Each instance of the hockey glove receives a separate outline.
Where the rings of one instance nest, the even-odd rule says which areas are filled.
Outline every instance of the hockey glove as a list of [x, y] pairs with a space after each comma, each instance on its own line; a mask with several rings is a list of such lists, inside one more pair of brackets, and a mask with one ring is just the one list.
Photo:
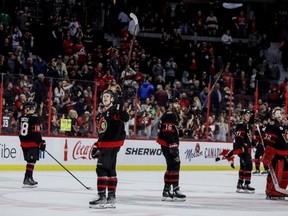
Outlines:
[[46, 141], [45, 140], [41, 140], [39, 147], [39, 148], [41, 151], [45, 151], [46, 147]]
[[97, 159], [100, 155], [100, 151], [98, 147], [98, 143], [96, 143], [98, 142], [94, 143], [92, 147], [91, 156], [93, 159]]
[[175, 143], [169, 145], [169, 150], [170, 154], [174, 156], [174, 157], [178, 157], [179, 155], [179, 145]]
[[124, 101], [122, 95], [118, 95], [118, 96], [115, 103], [116, 105], [116, 109], [120, 111], [124, 111], [123, 110]]

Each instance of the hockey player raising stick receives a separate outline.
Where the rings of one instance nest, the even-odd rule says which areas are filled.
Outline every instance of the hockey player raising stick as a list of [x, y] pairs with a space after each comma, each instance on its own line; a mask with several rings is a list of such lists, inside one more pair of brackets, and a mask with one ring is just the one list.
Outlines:
[[36, 107], [35, 103], [31, 101], [25, 103], [24, 108], [24, 114], [20, 117], [19, 122], [19, 137], [25, 161], [27, 162], [25, 175], [23, 183], [23, 188], [33, 188], [37, 187], [38, 182], [34, 181], [33, 176], [34, 166], [39, 158], [39, 150], [45, 151], [46, 145], [45, 141], [42, 138], [41, 132], [42, 128], [38, 117], [35, 113]]
[[[263, 165], [268, 165], [271, 163], [275, 171], [279, 184], [280, 188], [286, 189], [288, 182], [288, 131], [286, 115], [284, 108], [277, 107], [272, 110], [272, 117], [274, 120], [274, 122], [268, 124], [265, 130], [264, 141], [265, 149], [264, 154], [262, 158]], [[269, 171], [267, 178], [266, 185], [266, 199], [279, 200], [285, 199], [288, 195], [276, 191]]]
[[116, 168], [117, 155], [120, 149], [124, 142], [126, 135], [124, 127], [124, 122], [127, 122], [129, 119], [129, 114], [124, 110], [123, 105], [123, 101], [118, 98], [111, 90], [105, 90], [101, 96], [102, 102], [104, 106], [104, 109], [99, 118], [98, 127], [98, 141], [93, 145], [93, 149], [91, 154], [92, 158], [98, 158], [96, 167], [97, 179], [97, 188], [99, 197], [94, 200], [89, 202], [89, 208], [115, 208], [116, 198], [117, 177]]
[[[168, 106], [167, 110], [163, 115], [160, 122], [160, 130], [157, 141], [161, 146], [162, 151], [166, 161], [167, 167], [166, 171], [164, 175], [164, 189], [162, 195], [163, 196], [162, 201], [185, 201], [186, 195], [182, 194], [179, 190], [179, 172], [180, 168], [179, 145], [179, 133], [178, 129], [179, 123], [179, 114], [178, 114], [180, 107], [176, 98], [172, 97], [172, 98], [168, 100]], [[172, 186], [172, 191], [170, 190]]]

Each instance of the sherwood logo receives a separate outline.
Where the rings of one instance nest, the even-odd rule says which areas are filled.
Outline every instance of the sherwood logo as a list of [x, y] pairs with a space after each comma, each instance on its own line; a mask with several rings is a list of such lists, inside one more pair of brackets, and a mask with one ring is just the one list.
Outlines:
[[143, 148], [142, 148], [127, 148], [125, 154], [126, 155], [162, 155], [162, 150], [160, 149]]
[[15, 148], [10, 148], [6, 147], [6, 144], [1, 144], [0, 142], [0, 158], [8, 159], [9, 158], [16, 158], [16, 152], [17, 152]]

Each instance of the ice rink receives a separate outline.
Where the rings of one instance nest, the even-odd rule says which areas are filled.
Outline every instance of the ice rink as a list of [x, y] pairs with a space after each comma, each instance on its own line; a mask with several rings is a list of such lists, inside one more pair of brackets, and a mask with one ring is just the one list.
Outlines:
[[288, 198], [284, 201], [277, 201], [265, 200], [265, 176], [252, 176], [252, 184], [256, 189], [256, 194], [239, 194], [235, 192], [237, 180], [237, 170], [227, 171], [182, 171], [180, 175], [180, 181], [181, 191], [187, 195], [187, 202], [162, 202], [161, 197], [163, 186], [163, 175], [164, 171], [118, 171], [118, 177], [117, 202], [116, 209], [89, 209], [88, 202], [96, 197], [96, 173], [92, 171], [72, 171], [73, 174], [87, 186], [94, 190], [87, 190], [68, 173], [65, 171], [36, 171], [34, 173], [34, 179], [39, 182], [38, 187], [30, 189], [22, 188], [22, 184], [24, 172], [16, 171], [0, 171], [0, 216], [72, 216], [95, 215], [151, 216], [170, 215], [176, 216], [180, 215], [201, 216], [227, 216], [225, 215], [240, 216], [283, 216], [288, 215]]

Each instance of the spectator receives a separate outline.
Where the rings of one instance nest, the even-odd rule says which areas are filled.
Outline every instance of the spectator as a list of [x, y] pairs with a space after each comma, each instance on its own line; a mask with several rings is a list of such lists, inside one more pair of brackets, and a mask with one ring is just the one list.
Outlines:
[[203, 106], [203, 111], [205, 112], [207, 109], [208, 105], [207, 101], [208, 97], [208, 88], [206, 87], [200, 92], [199, 97], [199, 98]]
[[120, 77], [120, 59], [119, 50], [115, 49], [114, 52], [114, 54], [110, 59], [109, 63], [111, 72], [114, 77], [117, 83], [118, 81], [119, 83]]
[[84, 102], [85, 100], [86, 105], [92, 105], [93, 103], [93, 93], [90, 85], [87, 85], [83, 92]]
[[249, 52], [248, 52], [252, 58], [258, 58], [260, 54], [259, 44], [260, 42], [260, 36], [257, 31], [253, 31], [255, 32], [251, 32], [248, 37], [248, 46]]
[[270, 74], [270, 78], [273, 82], [274, 81], [278, 82], [280, 80], [280, 76], [281, 74], [279, 66], [278, 66], [276, 61], [274, 60], [272, 65], [270, 69], [271, 73]]
[[190, 103], [188, 99], [187, 100], [187, 96], [185, 92], [184, 92], [180, 94], [179, 101], [178, 100], [180, 107], [184, 107], [188, 110], [190, 106]]
[[37, 77], [39, 78], [35, 81], [33, 86], [31, 92], [35, 92], [35, 101], [38, 107], [42, 102], [45, 103], [46, 103], [47, 97], [47, 90], [44, 81], [45, 77], [44, 75], [40, 73]]
[[182, 80], [181, 79], [184, 89], [188, 89], [192, 83], [193, 82], [190, 78], [189, 80], [189, 72], [187, 71], [183, 71]]
[[60, 81], [56, 81], [56, 85], [54, 89], [54, 103], [59, 104], [62, 102], [65, 96], [65, 91], [62, 86], [62, 82]]
[[120, 85], [118, 84], [117, 83], [115, 79], [113, 79], [111, 83], [111, 85], [110, 83], [107, 89], [111, 90], [112, 92], [116, 94], [120, 94], [122, 91], [122, 89]]
[[154, 93], [154, 87], [151, 83], [149, 79], [145, 79], [147, 80], [140, 86], [138, 90], [139, 98], [140, 101], [144, 101], [152, 95], [154, 95], [155, 91]]
[[214, 135], [215, 131], [215, 123], [211, 115], [208, 118], [208, 122], [205, 122], [202, 126], [202, 133], [206, 139], [206, 140], [210, 141], [214, 141], [215, 139]]
[[155, 81], [158, 76], [162, 76], [163, 77], [164, 68], [163, 67], [161, 58], [157, 58], [157, 60], [156, 64], [153, 65], [152, 70], [153, 78]]
[[55, 58], [53, 58], [49, 63], [47, 73], [47, 75], [45, 76], [56, 79], [62, 78], [60, 76], [60, 71], [58, 71], [57, 63]]
[[[59, 72], [60, 78], [66, 79], [68, 78], [68, 74], [67, 67], [65, 63], [64, 61], [63, 63], [63, 57], [60, 55], [58, 55], [56, 62], [57, 60], [57, 69]], [[90, 80], [92, 79], [87, 79]]]
[[159, 105], [161, 107], [165, 107], [167, 106], [168, 96], [167, 92], [163, 90], [163, 86], [161, 85], [157, 85], [157, 90], [155, 94], [155, 99], [157, 103], [157, 105]]
[[218, 20], [216, 16], [215, 16], [213, 11], [210, 11], [210, 13], [208, 17], [206, 19], [206, 24], [205, 22], [206, 29], [208, 33], [209, 36], [216, 36], [218, 28]]
[[174, 82], [176, 78], [176, 75], [178, 67], [176, 62], [174, 60], [173, 56], [170, 56], [169, 60], [165, 63], [165, 78], [166, 84], [169, 84], [173, 89]]
[[15, 52], [17, 48], [20, 44], [22, 39], [22, 34], [21, 30], [17, 27], [14, 27], [12, 32], [11, 33], [12, 39], [11, 43], [12, 41], [12, 51]]
[[63, 49], [64, 55], [69, 56], [69, 57], [73, 55], [74, 51], [73, 52], [74, 47], [74, 43], [70, 35], [66, 35], [66, 37], [63, 41]]
[[223, 98], [222, 93], [220, 89], [220, 84], [218, 83], [216, 83], [214, 88], [211, 93], [211, 112], [216, 113], [214, 114], [218, 117], [221, 111], [222, 100]]
[[4, 90], [3, 97], [5, 100], [6, 106], [7, 106], [9, 111], [13, 111], [14, 106], [15, 92], [14, 94], [13, 86], [12, 82], [8, 82], [6, 85], [5, 89]]
[[217, 123], [216, 121], [215, 130], [215, 141], [219, 141], [226, 142], [227, 140], [228, 130], [228, 126], [223, 116], [219, 116]]
[[241, 10], [239, 15], [235, 18], [235, 22], [236, 32], [237, 37], [243, 38], [247, 37], [247, 33], [248, 23], [247, 17], [244, 14], [244, 12], [245, 11]]
[[45, 60], [44, 61], [40, 55], [37, 55], [36, 59], [33, 63], [33, 73], [35, 78], [38, 77], [39, 74], [41, 74], [45, 76], [47, 74], [48, 66]]
[[192, 26], [195, 32], [199, 35], [203, 35], [205, 31], [205, 26], [206, 18], [202, 15], [202, 11], [200, 9], [197, 13], [197, 14], [193, 19], [193, 21]]
[[69, 33], [71, 37], [74, 42], [76, 41], [76, 36], [78, 29], [80, 26], [79, 22], [77, 21], [77, 17], [75, 16], [73, 16], [70, 22], [68, 28], [69, 26]]
[[259, 45], [260, 53], [260, 57], [265, 58], [267, 58], [267, 54], [268, 50], [269, 49], [271, 45], [270, 40], [267, 35], [268, 34], [263, 34], [260, 40]]
[[65, 135], [68, 136], [76, 136], [78, 132], [78, 128], [77, 121], [78, 115], [76, 110], [72, 109], [71, 109], [68, 114], [67, 116], [68, 117], [66, 118], [71, 120], [71, 130], [69, 131], [65, 131]]
[[226, 57], [232, 54], [232, 49], [231, 47], [233, 40], [230, 34], [230, 30], [229, 29], [222, 35], [221, 39], [223, 46], [223, 53], [225, 56]]
[[228, 114], [229, 116], [230, 109], [233, 113], [234, 109], [234, 93], [232, 90], [232, 95], [231, 104], [230, 101], [230, 91], [229, 87], [225, 87], [224, 90], [224, 99], [223, 97], [224, 103], [224, 107], [223, 107], [227, 115]]

